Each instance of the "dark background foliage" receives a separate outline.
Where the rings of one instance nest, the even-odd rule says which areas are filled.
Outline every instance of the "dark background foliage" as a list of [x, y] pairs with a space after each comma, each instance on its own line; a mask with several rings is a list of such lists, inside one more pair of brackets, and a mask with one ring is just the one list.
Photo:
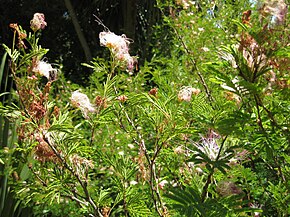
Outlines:
[[[46, 18], [47, 26], [40, 42], [42, 46], [48, 48], [50, 51], [47, 56], [49, 62], [64, 65], [63, 72], [68, 80], [80, 84], [85, 85], [91, 72], [86, 68], [82, 67], [81, 63], [88, 62], [95, 57], [104, 57], [108, 55], [107, 50], [100, 47], [98, 34], [105, 29], [96, 22], [94, 15], [98, 16], [111, 31], [117, 34], [125, 34], [134, 41], [131, 47], [131, 51], [132, 55], [137, 55], [140, 63], [150, 58], [150, 51], [152, 43], [152, 28], [156, 23], [161, 21], [160, 15], [160, 11], [154, 7], [156, 3], [155, 0], [148, 1], [124, 0], [75, 0], [69, 1], [49, 0], [51, 1], [39, 0], [32, 1], [22, 0], [2, 0], [0, 6], [0, 42], [8, 45], [12, 45], [13, 34], [9, 26], [10, 23], [17, 23], [25, 29], [29, 30], [30, 21], [36, 12], [44, 13]], [[70, 2], [72, 6], [81, 30], [88, 47], [88, 56], [85, 55], [84, 48], [81, 44], [74, 26], [72, 17], [69, 12], [66, 2]], [[4, 53], [1, 47], [0, 54]]]

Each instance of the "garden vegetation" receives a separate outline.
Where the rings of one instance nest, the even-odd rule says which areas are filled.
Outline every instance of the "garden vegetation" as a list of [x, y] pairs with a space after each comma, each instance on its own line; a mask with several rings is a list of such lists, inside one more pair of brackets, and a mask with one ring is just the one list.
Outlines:
[[225, 217], [252, 216], [285, 217], [290, 215], [290, 130], [289, 25], [287, 1], [282, 0], [242, 1], [190, 1], [184, 0], [160, 1], [156, 5], [162, 15], [162, 22], [155, 25], [152, 43], [152, 58], [138, 65], [138, 57], [129, 49], [133, 42], [126, 34], [117, 35], [96, 16], [96, 23], [104, 29], [97, 36], [104, 52], [109, 52], [108, 58], [95, 57], [92, 61], [83, 64], [85, 70], [93, 70], [87, 85], [83, 86], [70, 82], [63, 74], [61, 65], [49, 62], [45, 55], [50, 51], [42, 47], [39, 40], [48, 25], [42, 12], [31, 15], [30, 30], [21, 28], [21, 22], [10, 24], [14, 39], [12, 44], [3, 45], [5, 51], [0, 68], [1, 76], [5, 64], [9, 64], [9, 72], [13, 80], [13, 91], [1, 93], [6, 98], [0, 104], [1, 138], [2, 144], [0, 158], [2, 177], [8, 187], [1, 189], [0, 216], [86, 216], [97, 217], [120, 216], [132, 217], [167, 216], [177, 217], [182, 216]]

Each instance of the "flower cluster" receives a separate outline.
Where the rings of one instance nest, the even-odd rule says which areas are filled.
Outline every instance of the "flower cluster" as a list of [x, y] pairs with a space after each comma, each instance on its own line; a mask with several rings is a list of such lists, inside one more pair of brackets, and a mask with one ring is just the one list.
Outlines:
[[85, 118], [88, 118], [88, 114], [91, 113], [95, 112], [95, 109], [93, 105], [91, 104], [89, 99], [87, 95], [82, 93], [81, 94], [78, 90], [73, 92], [71, 98], [70, 98], [73, 105], [81, 110]]
[[26, 30], [24, 30], [20, 27], [19, 27], [17, 23], [12, 23], [8, 26], [11, 28], [17, 33], [18, 37], [18, 42], [17, 46], [20, 48], [25, 48], [25, 49], [27, 48], [23, 40], [24, 39], [28, 36], [27, 35], [25, 31]]
[[124, 34], [120, 36], [115, 34], [111, 32], [106, 32], [104, 31], [99, 34], [100, 41], [100, 45], [109, 48], [116, 59], [120, 61], [121, 63], [125, 63], [129, 72], [133, 71], [135, 61], [134, 59], [129, 53], [129, 46], [130, 42], [129, 40]]
[[40, 13], [35, 13], [32, 20], [30, 21], [30, 25], [31, 29], [35, 32], [40, 29], [44, 29], [47, 24], [45, 21], [45, 17], [44, 14]]
[[220, 135], [215, 132], [211, 130], [208, 135], [207, 137], [202, 137], [201, 142], [196, 144], [195, 143], [196, 148], [200, 150], [203, 153], [210, 159], [213, 161], [217, 160], [218, 156], [221, 159], [226, 157], [229, 156], [229, 153], [223, 152], [219, 149], [222, 148], [217, 144], [217, 140], [220, 139]]
[[244, 60], [245, 59], [248, 66], [253, 72], [256, 70], [261, 70], [267, 63], [267, 58], [265, 54], [263, 53], [264, 51], [262, 48], [252, 36], [248, 34], [245, 34], [241, 36], [241, 43], [239, 47], [239, 51], [241, 51], [243, 55]]
[[43, 135], [39, 134], [41, 133], [37, 133], [34, 135], [35, 139], [38, 143], [35, 148], [34, 151], [35, 159], [41, 162], [52, 162], [56, 163], [58, 161], [57, 157], [46, 141], [44, 140]]
[[181, 101], [185, 101], [189, 102], [191, 100], [192, 94], [197, 95], [200, 93], [200, 89], [194, 88], [190, 86], [186, 86], [182, 87], [178, 94], [178, 100]]

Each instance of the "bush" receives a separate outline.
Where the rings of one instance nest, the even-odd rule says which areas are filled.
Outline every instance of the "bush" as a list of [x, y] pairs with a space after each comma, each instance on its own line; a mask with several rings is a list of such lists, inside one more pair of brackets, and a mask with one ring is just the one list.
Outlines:
[[161, 35], [171, 40], [156, 44], [154, 57], [137, 71], [137, 59], [129, 53], [130, 40], [124, 35], [118, 36], [108, 30], [100, 33], [100, 44], [110, 50], [111, 61], [97, 58], [83, 65], [94, 70], [88, 87], [84, 88], [66, 81], [61, 75], [60, 70], [45, 61], [45, 55], [48, 51], [38, 44], [39, 33], [46, 27], [43, 14], [36, 14], [31, 22], [32, 33], [28, 33], [15, 23], [11, 25], [16, 39], [12, 47], [4, 46], [11, 60], [10, 69], [15, 85], [14, 106], [1, 106], [1, 112], [17, 124], [18, 140], [12, 149], [2, 155], [8, 174], [14, 174], [15, 179], [10, 182], [16, 197], [27, 206], [32, 207], [36, 216], [231, 216], [260, 216], [263, 211], [263, 216], [285, 216], [289, 215], [289, 138], [289, 79], [288, 75], [289, 51], [288, 45], [287, 8], [283, 0], [276, 5], [270, 0], [261, 5], [246, 1], [235, 3], [200, 3], [194, 1], [158, 2], [164, 16], [163, 28], [156, 26], [156, 37]]

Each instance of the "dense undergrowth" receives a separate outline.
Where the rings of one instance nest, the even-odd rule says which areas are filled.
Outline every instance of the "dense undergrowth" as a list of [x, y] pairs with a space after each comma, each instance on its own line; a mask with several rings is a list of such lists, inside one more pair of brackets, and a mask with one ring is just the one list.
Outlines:
[[[61, 66], [49, 64], [44, 55], [49, 51], [41, 47], [38, 41], [41, 34], [45, 34], [46, 23], [43, 14], [37, 13], [31, 22], [31, 32], [26, 31], [16, 24], [11, 24], [15, 38], [13, 46], [3, 45], [9, 58], [9, 72], [13, 79], [14, 87], [1, 102], [1, 125], [2, 147], [1, 151], [2, 177], [8, 190], [1, 190], [1, 216], [21, 216], [21, 210], [30, 209], [30, 216], [213, 216], [289, 216], [290, 191], [289, 74], [289, 30], [286, 3], [281, 0], [260, 2], [240, 1], [216, 3], [204, 1], [161, 1], [157, 4], [164, 16], [163, 26], [156, 26], [153, 59], [138, 67], [138, 58], [129, 52], [130, 40], [125, 35], [119, 36], [109, 31], [106, 26], [99, 36], [101, 45], [110, 50], [111, 60], [96, 58], [90, 63], [82, 64], [94, 70], [87, 87], [82, 87], [65, 80], [61, 73]], [[14, 199], [13, 214], [8, 214], [7, 191]], [[5, 55], [1, 67], [2, 75], [5, 62]]]

